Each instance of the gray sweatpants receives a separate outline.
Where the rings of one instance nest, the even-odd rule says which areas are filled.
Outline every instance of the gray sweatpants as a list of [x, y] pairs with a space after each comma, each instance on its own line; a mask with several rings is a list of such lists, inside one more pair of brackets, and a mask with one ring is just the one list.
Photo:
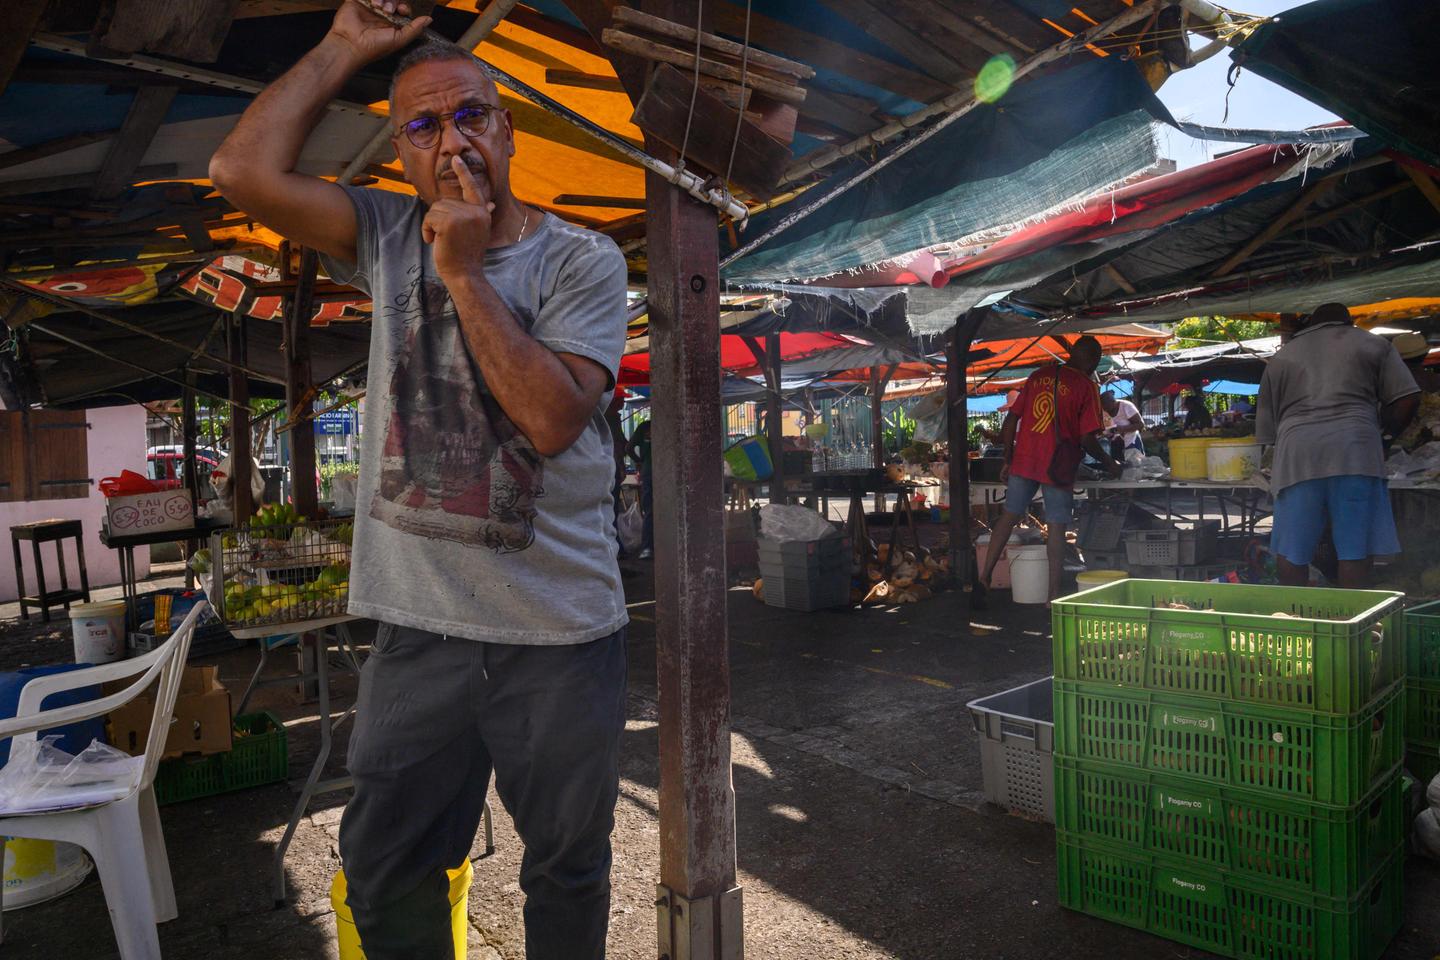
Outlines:
[[382, 623], [361, 676], [356, 721], [348, 756], [356, 788], [341, 823], [340, 848], [349, 890], [348, 899], [368, 960], [449, 960], [453, 957], [445, 870], [459, 866], [473, 845], [493, 769], [498, 795], [525, 845], [520, 875], [529, 960], [587, 960], [604, 958], [610, 899], [611, 834], [618, 787], [618, 746], [623, 729], [626, 688], [625, 630], [586, 644], [545, 646], [489, 644]]

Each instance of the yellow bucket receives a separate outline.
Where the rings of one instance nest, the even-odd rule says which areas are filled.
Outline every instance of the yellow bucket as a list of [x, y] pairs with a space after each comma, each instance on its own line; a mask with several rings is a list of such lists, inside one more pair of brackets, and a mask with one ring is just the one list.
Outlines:
[[1177, 438], [1168, 441], [1171, 472], [1172, 479], [1189, 480], [1206, 480], [1208, 476], [1208, 464], [1207, 453], [1209, 446], [1220, 438], [1211, 437]]
[[1077, 573], [1077, 590], [1082, 591], [1130, 578], [1129, 572], [1118, 570], [1088, 570]]
[[[460, 867], [448, 871], [453, 941], [457, 960], [465, 960], [468, 948], [468, 919], [467, 912], [468, 892], [473, 880], [473, 869], [468, 857]], [[346, 900], [347, 886], [343, 871], [338, 871], [332, 882], [331, 900], [336, 920], [339, 960], [364, 960], [365, 955], [361, 947], [359, 935]]]

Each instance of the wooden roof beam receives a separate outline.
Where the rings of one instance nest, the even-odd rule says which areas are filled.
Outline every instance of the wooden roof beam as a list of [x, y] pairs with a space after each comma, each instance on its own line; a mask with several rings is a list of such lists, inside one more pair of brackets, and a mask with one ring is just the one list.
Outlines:
[[938, 27], [970, 45], [993, 55], [1004, 54], [1008, 55], [1033, 53], [1035, 48], [1013, 37], [997, 31], [986, 22], [973, 20], [952, 9], [949, 4], [930, 2], [926, 0], [889, 0], [896, 9], [905, 11], [910, 17], [928, 20], [933, 27]]
[[[885, 59], [867, 54], [781, 21], [756, 13], [751, 13], [751, 40], [777, 53], [800, 59], [815, 67], [826, 69], [921, 102], [926, 102], [949, 92], [947, 85], [921, 73], [891, 63]], [[706, 5], [712, 29], [733, 36], [744, 36], [746, 9], [728, 0]]]
[[108, 51], [125, 54], [144, 51], [196, 62], [210, 63], [216, 60], [239, 4], [239, 0], [104, 0], [99, 17], [92, 32], [90, 48], [96, 55]]
[[47, 6], [48, 0], [6, 0], [0, 7], [0, 94], [4, 91], [23, 56], [31, 36], [40, 24], [40, 19]]
[[92, 190], [92, 196], [97, 199], [108, 199], [117, 196], [130, 186], [134, 175], [160, 126], [177, 92], [177, 87], [143, 87], [136, 91], [125, 120], [118, 135], [114, 138]]
[[1437, 186], [1433, 178], [1408, 164], [1403, 164], [1402, 169], [1430, 204], [1434, 207], [1436, 211], [1440, 213], [1440, 186]]
[[972, 76], [979, 65], [965, 63], [954, 55], [937, 47], [914, 29], [914, 25], [902, 22], [897, 18], [898, 8], [887, 7], [871, 0], [821, 0], [822, 4], [840, 16], [852, 22], [934, 78], [951, 87], [957, 87]]

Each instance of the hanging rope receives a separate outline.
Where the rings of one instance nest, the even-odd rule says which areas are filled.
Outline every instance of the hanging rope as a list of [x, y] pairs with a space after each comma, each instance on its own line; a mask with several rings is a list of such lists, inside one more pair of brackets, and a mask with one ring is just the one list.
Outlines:
[[730, 183], [740, 135], [744, 119], [744, 113], [746, 104], [748, 59], [750, 48], [750, 33], [752, 0], [746, 0], [746, 12], [740, 75], [740, 84], [741, 92], [736, 124], [724, 180], [727, 185]]
[[685, 129], [679, 154], [678, 169], [684, 169], [689, 140], [700, 83], [700, 67], [702, 52], [703, 22], [703, 0], [697, 0], [696, 27], [695, 25], [696, 41], [694, 58], [695, 66], [692, 81], [692, 91], [687, 116]]

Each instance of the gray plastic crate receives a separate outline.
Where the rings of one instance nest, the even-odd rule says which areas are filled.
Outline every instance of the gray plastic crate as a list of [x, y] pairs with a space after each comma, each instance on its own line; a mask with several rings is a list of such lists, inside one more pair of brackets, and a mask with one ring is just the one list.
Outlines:
[[849, 537], [837, 536], [808, 541], [778, 541], [761, 538], [757, 540], [759, 553], [762, 561], [767, 560], [788, 564], [798, 563], [805, 564], [828, 560], [849, 559], [851, 541]]
[[798, 578], [763, 576], [763, 598], [766, 605], [788, 609], [807, 611], [846, 606], [850, 604], [850, 577], [847, 569], [838, 569], [812, 578]]
[[1009, 690], [972, 701], [967, 704], [975, 729], [979, 733], [984, 790], [987, 801], [1054, 824], [1055, 820], [1054, 785], [1054, 738], [1052, 676]]
[[1128, 531], [1123, 535], [1129, 564], [1133, 566], [1157, 566], [1168, 567], [1204, 564], [1214, 556], [1216, 539], [1219, 528], [1219, 521], [1202, 521], [1193, 528], [1184, 530], [1173, 528], [1148, 530]]

